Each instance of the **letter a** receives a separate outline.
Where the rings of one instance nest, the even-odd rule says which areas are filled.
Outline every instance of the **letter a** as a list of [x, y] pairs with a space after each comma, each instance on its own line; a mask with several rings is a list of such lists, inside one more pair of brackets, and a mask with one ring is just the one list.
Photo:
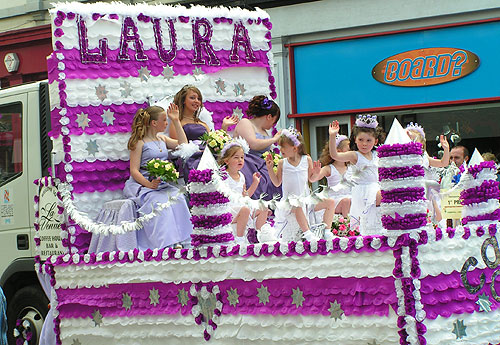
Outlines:
[[128, 41], [134, 41], [135, 44], [136, 54], [135, 53], [136, 60], [141, 61], [148, 60], [148, 57], [144, 53], [142, 43], [138, 34], [138, 30], [134, 22], [131, 17], [126, 17], [123, 22], [118, 59], [124, 61], [130, 60], [128, 53]]
[[251, 62], [255, 62], [256, 60], [253, 50], [251, 46], [249, 35], [247, 30], [241, 22], [239, 23], [235, 23], [234, 29], [234, 33], [232, 43], [232, 47], [229, 59], [231, 63], [238, 63], [239, 61], [238, 49], [241, 43], [244, 48], [246, 56], [246, 61], [250, 63]]

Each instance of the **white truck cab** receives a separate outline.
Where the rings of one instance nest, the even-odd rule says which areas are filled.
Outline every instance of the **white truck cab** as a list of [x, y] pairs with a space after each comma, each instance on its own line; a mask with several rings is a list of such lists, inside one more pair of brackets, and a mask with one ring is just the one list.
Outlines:
[[13, 329], [18, 321], [28, 321], [33, 334], [31, 344], [38, 344], [38, 336], [48, 309], [48, 301], [39, 283], [34, 267], [35, 246], [33, 239], [35, 233], [34, 222], [33, 202], [37, 187], [33, 184], [33, 180], [47, 175], [50, 164], [51, 141], [47, 134], [50, 129], [50, 113], [47, 81], [41, 81], [0, 90], [0, 253], [0, 284], [7, 299], [8, 335], [10, 344], [13, 343]]

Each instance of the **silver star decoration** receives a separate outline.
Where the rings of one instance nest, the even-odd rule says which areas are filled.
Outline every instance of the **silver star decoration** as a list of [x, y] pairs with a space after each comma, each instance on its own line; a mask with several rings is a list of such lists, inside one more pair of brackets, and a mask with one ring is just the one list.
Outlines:
[[168, 82], [169, 81], [174, 78], [174, 72], [172, 67], [170, 66], [165, 66], [163, 69], [163, 70], [162, 74], [165, 80], [166, 78]]
[[224, 80], [223, 80], [220, 78], [215, 82], [216, 86], [216, 92], [220, 94], [221, 96], [226, 90], [225, 91], [226, 86]]
[[489, 296], [486, 295], [486, 293], [484, 293], [480, 295], [479, 294], [478, 299], [475, 303], [479, 305], [479, 311], [490, 312], [492, 303], [489, 300]]
[[96, 309], [92, 314], [92, 320], [94, 323], [96, 328], [98, 325], [99, 327], [101, 326], [103, 317], [102, 316], [99, 310]]
[[104, 123], [109, 126], [109, 125], [113, 125], [113, 123], [115, 119], [114, 114], [113, 112], [109, 110], [105, 110], [103, 114], [101, 116], [103, 120], [103, 124]]
[[235, 306], [239, 303], [239, 294], [237, 293], [237, 289], [230, 288], [230, 290], [227, 290], [228, 297], [227, 298], [230, 304], [230, 305]]
[[154, 289], [149, 290], [149, 294], [150, 304], [154, 305], [155, 307], [158, 303], [159, 305], [159, 300], [160, 298], [159, 293], [157, 289], [153, 288]]
[[342, 314], [343, 316], [344, 312], [341, 308], [341, 305], [335, 300], [334, 302], [330, 302], [330, 307], [328, 310], [330, 313], [330, 317], [335, 319], [336, 322], [337, 320], [338, 319], [342, 319]]
[[243, 96], [245, 94], [246, 90], [244, 86], [244, 84], [238, 83], [236, 84], [234, 84], [234, 88], [233, 91], [234, 91], [236, 96]]
[[297, 308], [302, 305], [305, 299], [303, 296], [303, 292], [298, 288], [296, 289], [292, 289], [293, 292], [291, 298], [292, 296], [292, 304], [295, 304], [296, 308]]
[[88, 118], [88, 114], [82, 113], [78, 114], [77, 113], [77, 118], [76, 123], [77, 121], [79, 128], [80, 126], [83, 130], [87, 127], [89, 127], [89, 122], [92, 120]]
[[257, 288], [258, 293], [257, 296], [259, 299], [259, 303], [265, 304], [269, 302], [269, 298], [270, 294], [267, 287], [266, 287], [262, 285], [261, 286], [260, 288]]
[[96, 140], [91, 140], [87, 142], [87, 145], [86, 150], [87, 150], [89, 155], [93, 155], [95, 158], [95, 155], [99, 150]]
[[243, 115], [242, 109], [238, 107], [236, 107], [233, 111], [232, 115], [234, 115], [239, 116], [237, 117], [241, 119]]
[[122, 296], [122, 307], [126, 309], [126, 310], [130, 310], [132, 305], [132, 301], [131, 296], [127, 293], [123, 293]]
[[95, 88], [96, 92], [95, 92], [97, 97], [102, 101], [107, 98], [107, 94], [108, 92], [106, 89], [106, 87], [100, 84], [96, 87]]
[[195, 69], [193, 71], [193, 78], [194, 76], [195, 80], [198, 80], [198, 76], [200, 76], [204, 74], [205, 74], [201, 68], [202, 67], [195, 67]]
[[81, 341], [80, 343], [79, 339], [73, 339], [73, 341], [71, 345], [81, 345]]
[[122, 97], [126, 97], [130, 96], [132, 91], [131, 84], [126, 81], [122, 81], [124, 82], [120, 83], [121, 90], [121, 95]]
[[149, 80], [150, 76], [150, 72], [148, 68], [143, 66], [139, 70], [139, 77], [142, 83], [143, 82], [147, 82]]
[[378, 345], [378, 344], [374, 338], [373, 342], [367, 343], [369, 345]]
[[178, 290], [178, 296], [177, 294], [178, 301], [181, 305], [182, 306], [186, 306], [188, 302], [189, 298], [188, 296], [188, 292], [183, 288]]
[[464, 321], [463, 320], [459, 320], [457, 319], [453, 324], [453, 329], [452, 334], [453, 332], [456, 336], [456, 339], [460, 339], [466, 336], [467, 336], [466, 331], [467, 326], [464, 325]]

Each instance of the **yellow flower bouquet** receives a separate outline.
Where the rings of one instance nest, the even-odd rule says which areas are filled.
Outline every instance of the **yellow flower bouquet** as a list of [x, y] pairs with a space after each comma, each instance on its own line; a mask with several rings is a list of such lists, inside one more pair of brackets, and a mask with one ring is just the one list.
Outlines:
[[229, 136], [225, 130], [220, 129], [218, 130], [209, 132], [203, 134], [200, 138], [209, 148], [214, 156], [217, 156], [221, 151], [224, 146], [227, 142], [231, 141], [232, 138]]
[[176, 182], [179, 176], [179, 174], [176, 170], [174, 166], [171, 162], [158, 159], [152, 159], [146, 164], [145, 168], [148, 172], [152, 178], [161, 178], [162, 181], [169, 182], [169, 181]]
[[267, 151], [262, 154], [262, 159], [263, 157], [264, 161], [269, 154], [272, 156], [273, 160], [273, 169], [276, 174], [277, 170], [277, 169], [279, 161], [283, 158], [282, 157], [279, 153], [278, 154], [279, 150], [277, 150], [278, 152], [274, 151], [277, 149], [273, 150]]

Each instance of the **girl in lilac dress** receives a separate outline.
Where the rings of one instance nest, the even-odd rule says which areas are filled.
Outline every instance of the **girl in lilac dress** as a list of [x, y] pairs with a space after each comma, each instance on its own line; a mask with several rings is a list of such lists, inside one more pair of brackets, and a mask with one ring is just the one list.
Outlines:
[[[187, 182], [189, 171], [197, 168], [203, 152], [204, 147], [199, 137], [211, 130], [206, 123], [199, 119], [200, 112], [203, 106], [201, 91], [196, 87], [192, 85], [186, 85], [174, 96], [174, 104], [179, 108], [179, 117], [182, 128], [188, 140], [193, 142], [199, 145], [200, 150], [189, 157], [180, 165], [178, 161], [178, 166], [182, 173], [186, 184]], [[237, 116], [226, 116], [223, 120], [221, 129], [225, 130], [229, 127], [238, 123], [239, 119]], [[170, 126], [169, 134], [172, 139], [178, 139], [178, 129], [174, 126]]]
[[245, 165], [241, 171], [245, 177], [247, 186], [252, 183], [254, 173], [259, 172], [261, 176], [260, 182], [252, 198], [257, 199], [264, 193], [268, 195], [263, 199], [270, 200], [276, 194], [281, 194], [281, 187], [275, 187], [269, 178], [269, 174], [262, 154], [270, 150], [270, 146], [278, 141], [281, 132], [276, 133], [273, 137], [267, 133], [276, 123], [280, 117], [280, 110], [277, 104], [265, 96], [261, 95], [253, 97], [249, 104], [247, 114], [250, 118], [241, 119], [235, 129], [234, 137], [243, 137], [248, 143], [250, 148], [249, 153], [245, 155]]
[[168, 202], [170, 197], [174, 197], [177, 201], [169, 207], [161, 211], [156, 217], [145, 223], [142, 229], [138, 230], [137, 235], [138, 246], [140, 250], [169, 247], [178, 244], [189, 242], [192, 229], [189, 210], [184, 195], [180, 193], [178, 188], [169, 183], [162, 181], [158, 178], [154, 179], [150, 178], [148, 172], [143, 168], [149, 160], [157, 158], [164, 160], [168, 160], [168, 148], [174, 148], [182, 143], [186, 143], [187, 139], [181, 126], [179, 118], [179, 111], [177, 105], [171, 104], [168, 110], [168, 116], [177, 130], [179, 135], [178, 141], [162, 134], [165, 130], [167, 123], [167, 114], [162, 107], [152, 106], [145, 109], [139, 109], [134, 117], [131, 136], [128, 143], [128, 148], [130, 152], [130, 178], [125, 182], [124, 195], [134, 201], [137, 206], [138, 216], [151, 213], [156, 205]]

